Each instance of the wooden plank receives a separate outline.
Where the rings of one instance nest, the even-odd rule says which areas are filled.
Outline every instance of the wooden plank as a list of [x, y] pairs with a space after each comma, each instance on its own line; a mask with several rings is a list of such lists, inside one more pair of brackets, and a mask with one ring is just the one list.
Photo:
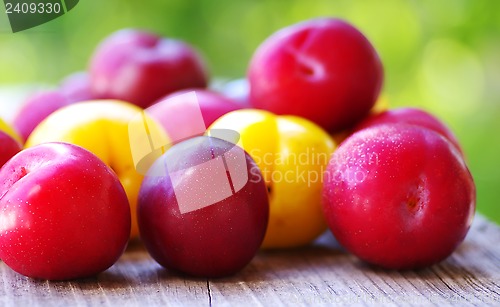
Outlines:
[[142, 246], [138, 244], [131, 246], [119, 261], [110, 269], [94, 278], [68, 282], [35, 281], [13, 272], [4, 263], [0, 263], [0, 306], [38, 306], [42, 305], [61, 306], [186, 306], [235, 306], [334, 305], [405, 305], [410, 306], [433, 305], [488, 306], [500, 305], [500, 228], [478, 215], [467, 238], [454, 254], [445, 261], [428, 269], [413, 271], [389, 271], [369, 266], [342, 251], [330, 235], [325, 235], [309, 248], [281, 251], [262, 251], [241, 273], [229, 278], [210, 280], [191, 278], [177, 275], [162, 268], [152, 260]]

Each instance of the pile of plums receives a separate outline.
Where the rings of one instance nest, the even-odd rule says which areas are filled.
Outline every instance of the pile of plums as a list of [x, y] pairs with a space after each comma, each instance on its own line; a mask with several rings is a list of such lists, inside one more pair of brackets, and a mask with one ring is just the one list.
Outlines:
[[247, 79], [233, 81], [218, 89], [207, 89], [209, 82], [207, 66], [198, 52], [187, 43], [140, 30], [128, 29], [111, 34], [95, 50], [87, 71], [69, 76], [55, 89], [36, 93], [28, 98], [12, 122], [13, 129], [0, 123], [0, 198], [0, 258], [12, 269], [29, 277], [54, 280], [74, 279], [94, 275], [112, 266], [124, 251], [129, 240], [140, 238], [153, 258], [164, 267], [195, 276], [216, 277], [231, 275], [244, 268], [261, 248], [292, 248], [310, 244], [329, 227], [342, 246], [364, 261], [390, 269], [408, 269], [429, 266], [448, 257], [463, 240], [471, 224], [475, 209], [475, 186], [457, 138], [440, 120], [425, 111], [413, 108], [380, 109], [378, 101], [383, 82], [383, 67], [377, 52], [365, 36], [349, 22], [332, 18], [318, 18], [291, 25], [273, 34], [258, 47], [249, 64]]

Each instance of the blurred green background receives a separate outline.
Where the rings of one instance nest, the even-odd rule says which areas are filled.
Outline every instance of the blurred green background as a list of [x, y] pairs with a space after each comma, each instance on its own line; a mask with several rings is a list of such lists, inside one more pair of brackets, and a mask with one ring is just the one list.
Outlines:
[[[111, 32], [124, 27], [137, 27], [152, 30], [163, 35], [182, 39], [193, 44], [202, 52], [209, 63], [213, 77], [238, 78], [245, 75], [248, 62], [255, 48], [269, 35], [280, 28], [305, 19], [321, 16], [334, 16], [346, 19], [359, 28], [371, 41], [379, 52], [385, 66], [385, 83], [383, 92], [391, 107], [408, 105], [425, 108], [442, 118], [455, 132], [463, 145], [471, 171], [477, 183], [479, 211], [500, 224], [500, 161], [500, 1], [447, 0], [401, 1], [396, 0], [364, 1], [304, 1], [296, 0], [280, 1], [224, 0], [220, 1], [152, 0], [148, 1], [116, 0], [81, 0], [77, 7], [64, 16], [41, 26], [12, 35], [5, 13], [0, 13], [0, 90], [22, 84], [55, 84], [66, 75], [72, 72], [85, 69], [93, 50], [98, 42]], [[0, 99], [0, 105], [13, 102]]]

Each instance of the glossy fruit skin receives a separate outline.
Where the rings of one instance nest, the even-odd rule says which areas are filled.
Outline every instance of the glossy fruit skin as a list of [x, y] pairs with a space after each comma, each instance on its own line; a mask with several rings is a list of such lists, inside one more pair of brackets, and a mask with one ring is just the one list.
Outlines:
[[96, 100], [76, 103], [53, 113], [34, 130], [26, 142], [26, 147], [30, 147], [47, 142], [65, 142], [77, 145], [87, 149], [96, 155], [116, 172], [128, 196], [132, 214], [132, 225], [131, 238], [138, 237], [137, 221], [135, 217], [138, 194], [143, 177], [136, 169], [131, 152], [131, 144], [129, 138], [129, 123], [136, 116], [141, 113], [141, 109], [136, 106], [126, 102], [111, 100]]
[[440, 134], [450, 141], [461, 153], [462, 150], [458, 140], [452, 131], [441, 121], [436, 117], [425, 111], [417, 108], [403, 107], [384, 111], [380, 113], [371, 115], [357, 125], [353, 131], [357, 131], [378, 125], [389, 124], [402, 123], [420, 126], [430, 129]]
[[383, 70], [381, 62], [375, 50], [368, 40], [354, 27], [343, 20], [330, 18], [318, 18], [299, 23], [285, 28], [272, 35], [261, 44], [253, 56], [249, 67], [250, 99], [253, 106], [279, 114], [290, 114], [307, 118], [332, 133], [348, 128], [367, 115], [377, 99], [383, 82]]
[[175, 91], [187, 88], [202, 88], [207, 86], [207, 73], [206, 66], [199, 54], [189, 45], [178, 40], [163, 38], [151, 33], [134, 29], [125, 29], [113, 33], [102, 42], [95, 51], [89, 68], [93, 93], [99, 98], [124, 100], [145, 108], [152, 104], [160, 98]]
[[427, 267], [448, 257], [463, 240], [471, 224], [475, 209], [476, 194], [473, 179], [461, 155], [455, 147], [441, 135], [427, 128], [404, 124], [378, 125], [359, 131], [342, 143], [332, 157], [325, 174], [323, 196], [323, 208], [330, 228], [341, 245], [366, 262], [390, 269], [409, 269]]
[[60, 92], [70, 100], [76, 102], [96, 99], [92, 92], [89, 73], [85, 72], [77, 72], [68, 76], [62, 80], [59, 86]]
[[40, 124], [44, 119], [54, 112], [64, 107], [74, 103], [93, 99], [95, 98], [91, 91], [89, 78], [87, 73], [81, 72], [70, 75], [63, 80], [58, 88], [53, 90], [46, 90], [35, 93], [27, 98], [27, 99], [14, 117], [13, 124], [16, 129], [21, 135], [24, 142], [27, 139], [36, 126]]
[[127, 244], [130, 231], [130, 210], [125, 192], [115, 174], [101, 161], [95, 156], [82, 148], [73, 145], [61, 143], [48, 143], [22, 151], [0, 169], [0, 219], [3, 221], [0, 228], [0, 258], [16, 272], [32, 278], [54, 280], [63, 280], [87, 277], [100, 273], [113, 265], [123, 252]]
[[[375, 116], [388, 110], [388, 108], [389, 104], [386, 96], [382, 95], [381, 94], [375, 104], [370, 111], [370, 114], [361, 121], [361, 123], [368, 119], [369, 118], [375, 117]], [[358, 126], [355, 126], [332, 134], [332, 137], [337, 144], [340, 144], [352, 134], [356, 131], [357, 127]]]
[[20, 151], [22, 150], [22, 145], [5, 131], [0, 130], [0, 168], [11, 158]]
[[335, 144], [329, 135], [317, 125], [303, 118], [292, 116], [279, 116], [263, 110], [238, 110], [227, 114], [218, 119], [209, 129], [230, 129], [236, 131], [240, 134], [242, 147], [249, 153], [256, 162], [260, 169], [269, 191], [270, 203], [270, 215], [269, 224], [262, 248], [290, 248], [303, 246], [311, 242], [326, 230], [327, 226], [323, 214], [321, 206], [322, 175], [326, 168], [331, 154], [335, 148]]
[[73, 102], [58, 90], [49, 90], [47, 91], [43, 91], [36, 93], [29, 97], [18, 111], [13, 120], [13, 125], [21, 135], [24, 141], [26, 140], [37, 125], [41, 123], [44, 119], [57, 110], [71, 104]]
[[[173, 187], [170, 172], [162, 176], [148, 174], [144, 179], [139, 196], [138, 215], [141, 237], [151, 256], [164, 267], [182, 272], [190, 275], [206, 277], [220, 277], [235, 274], [248, 264], [257, 252], [263, 240], [268, 221], [269, 207], [266, 186], [259, 176], [260, 172], [254, 161], [245, 152], [246, 168], [248, 180], [244, 187], [224, 200], [198, 210], [182, 213]], [[177, 169], [185, 169], [186, 165], [197, 165], [210, 160], [229, 150], [234, 145], [221, 139], [203, 136], [190, 139], [175, 145], [157, 160], [153, 168], [161, 167], [167, 164]], [[183, 180], [199, 186], [198, 180], [205, 180], [196, 172], [186, 172]], [[230, 160], [234, 158], [230, 153], [225, 159]]]
[[[216, 92], [205, 89], [188, 89], [175, 92], [160, 99], [158, 102], [147, 109], [148, 114], [159, 122], [165, 128], [171, 139], [175, 140], [183, 137], [176, 137], [188, 135], [190, 137], [203, 133], [207, 126], [208, 127], [218, 118], [227, 113], [242, 108], [232, 100]], [[186, 131], [192, 130], [194, 120], [189, 113], [188, 104], [184, 110], [179, 105], [172, 109], [171, 98], [195, 92], [197, 102], [203, 121], [204, 127], [203, 131], [193, 131], [191, 135]], [[186, 96], [185, 102], [188, 103], [191, 96]], [[178, 124], [171, 125], [174, 120]]]
[[0, 119], [0, 131], [4, 131], [5, 132], [14, 139], [20, 143], [22, 143], [22, 139], [20, 135], [18, 133], [11, 125], [6, 122], [1, 118]]

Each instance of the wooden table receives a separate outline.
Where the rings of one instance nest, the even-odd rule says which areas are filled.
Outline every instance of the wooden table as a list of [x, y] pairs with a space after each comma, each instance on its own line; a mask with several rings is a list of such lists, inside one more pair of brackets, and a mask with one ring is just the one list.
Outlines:
[[39, 305], [64, 306], [173, 306], [230, 306], [333, 305], [459, 305], [500, 306], [500, 228], [478, 214], [464, 243], [446, 261], [427, 269], [416, 271], [389, 271], [371, 267], [342, 251], [329, 234], [324, 235], [313, 246], [302, 249], [283, 251], [262, 252], [238, 275], [223, 279], [196, 279], [177, 275], [162, 268], [152, 260], [140, 244], [132, 245], [115, 265], [95, 278], [68, 282], [52, 282], [31, 280], [12, 271], [4, 264], [0, 263], [0, 306], [35, 306]]

